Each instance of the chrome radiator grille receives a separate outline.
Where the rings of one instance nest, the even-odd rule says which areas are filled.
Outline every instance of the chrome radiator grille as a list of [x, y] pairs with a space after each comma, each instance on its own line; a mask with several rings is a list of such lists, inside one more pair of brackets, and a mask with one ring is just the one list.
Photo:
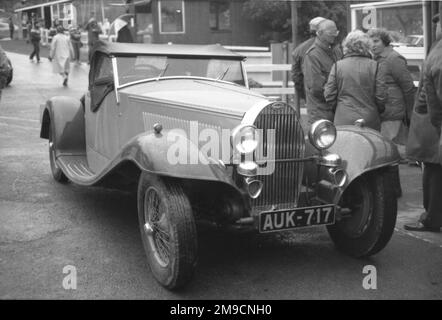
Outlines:
[[[283, 103], [275, 103], [265, 107], [257, 117], [254, 124], [261, 132], [261, 139], [262, 145], [256, 150], [255, 159], [258, 163], [264, 163], [264, 158], [269, 156], [270, 149], [274, 151], [274, 170], [271, 174], [257, 176], [263, 183], [263, 189], [260, 196], [252, 201], [252, 206], [256, 208], [261, 207], [266, 207], [274, 205], [281, 208], [288, 206], [292, 206], [297, 204], [302, 182], [303, 168], [303, 162], [296, 162], [291, 160], [303, 158], [305, 149], [304, 133], [300, 123], [300, 119], [294, 109]], [[267, 133], [269, 129], [274, 129], [274, 139], [270, 139]]]

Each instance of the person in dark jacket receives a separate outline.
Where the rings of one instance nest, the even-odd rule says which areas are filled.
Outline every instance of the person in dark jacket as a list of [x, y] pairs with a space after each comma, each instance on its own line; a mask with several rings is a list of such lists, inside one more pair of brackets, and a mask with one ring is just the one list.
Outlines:
[[311, 37], [307, 40], [298, 45], [293, 51], [292, 56], [293, 63], [292, 66], [292, 79], [294, 83], [295, 91], [296, 95], [301, 98], [305, 100], [304, 80], [304, 76], [302, 72], [302, 66], [304, 57], [307, 50], [313, 45], [316, 38], [316, 31], [317, 33], [319, 23], [326, 19], [322, 17], [316, 17], [309, 22], [310, 34]]
[[[389, 32], [384, 29], [371, 29], [368, 33], [373, 42], [373, 52], [375, 60], [379, 62], [385, 72], [385, 78], [388, 90], [388, 99], [385, 106], [386, 110], [381, 117], [381, 131], [382, 135], [396, 144], [403, 161], [405, 161], [405, 145], [407, 137], [403, 137], [401, 130], [404, 125], [408, 125], [414, 102], [415, 90], [413, 80], [407, 66], [406, 59], [392, 48], [390, 44], [392, 40]], [[400, 184], [399, 170], [394, 177], [396, 181], [396, 192], [399, 198], [402, 194]]]
[[334, 121], [335, 125], [350, 125], [359, 119], [364, 119], [367, 127], [380, 131], [381, 126], [380, 115], [385, 109], [385, 103], [387, 99], [387, 94], [384, 73], [379, 69], [378, 63], [371, 59], [371, 45], [370, 38], [359, 29], [348, 34], [343, 43], [344, 55], [343, 59], [333, 65], [324, 92], [325, 98], [330, 107], [335, 110]]
[[[438, 42], [433, 46], [427, 58], [424, 63], [422, 76], [415, 107], [416, 112], [421, 113], [425, 113], [429, 112], [431, 124], [436, 128], [437, 139], [441, 136], [442, 124], [442, 25], [441, 21], [437, 26], [436, 38]], [[419, 219], [416, 223], [404, 225], [404, 229], [411, 231], [422, 231], [439, 232], [442, 225], [442, 199], [441, 195], [442, 185], [442, 155], [439, 150], [428, 150], [428, 154], [435, 153], [439, 153], [439, 162], [434, 161], [430, 162], [424, 159], [423, 186], [423, 203], [425, 211], [421, 215]], [[437, 15], [432, 21], [437, 23], [441, 18]]]
[[408, 124], [414, 103], [415, 89], [412, 77], [407, 67], [407, 63], [405, 58], [397, 52], [390, 46], [391, 40], [389, 32], [383, 29], [371, 29], [368, 33], [373, 42], [373, 51], [375, 60], [379, 62], [383, 67], [385, 74], [388, 91], [388, 99], [386, 105], [386, 109], [381, 118], [382, 124], [381, 132], [387, 138], [395, 142], [395, 139], [399, 132], [402, 121]]
[[30, 40], [33, 46], [33, 50], [29, 58], [32, 63], [35, 55], [36, 58], [38, 63], [40, 63], [40, 44], [41, 36], [40, 32], [39, 25], [38, 23], [35, 23], [33, 28], [31, 29], [30, 34]]
[[118, 31], [118, 35], [116, 41], [117, 42], [127, 43], [131, 43], [135, 42], [133, 40], [132, 34], [129, 28], [128, 24], [127, 24], [124, 26], [119, 30]]
[[340, 49], [334, 46], [335, 40], [339, 33], [335, 23], [330, 20], [324, 20], [319, 24], [316, 38], [314, 43], [307, 51], [305, 55], [302, 67], [302, 71], [304, 75], [304, 85], [306, 97], [306, 104], [308, 116], [308, 123], [311, 124], [316, 121], [322, 119], [333, 121], [334, 113], [325, 100], [324, 95], [324, 87], [327, 81], [332, 65], [343, 56]]
[[15, 28], [12, 17], [9, 17], [9, 23], [10, 37], [12, 41], [14, 38], [14, 32]]

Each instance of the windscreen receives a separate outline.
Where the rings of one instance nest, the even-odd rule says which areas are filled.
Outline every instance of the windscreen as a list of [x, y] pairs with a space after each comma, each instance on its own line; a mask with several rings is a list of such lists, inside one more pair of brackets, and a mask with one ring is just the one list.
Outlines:
[[146, 79], [178, 76], [191, 77], [201, 77], [226, 81], [245, 86], [244, 78], [241, 66], [241, 61], [236, 60], [212, 58], [191, 58], [187, 57], [183, 58], [179, 57], [153, 56], [139, 56], [133, 57], [117, 57], [117, 63], [119, 84], [122, 85]]

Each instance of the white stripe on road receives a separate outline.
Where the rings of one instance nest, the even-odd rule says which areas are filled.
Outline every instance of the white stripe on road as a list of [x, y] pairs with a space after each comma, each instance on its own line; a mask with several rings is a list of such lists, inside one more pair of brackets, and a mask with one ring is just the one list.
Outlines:
[[442, 247], [442, 245], [440, 245], [437, 243], [431, 240], [415, 235], [415, 234], [401, 229], [395, 228], [395, 231], [401, 234], [410, 236], [410, 237], [421, 240], [428, 243], [439, 246], [441, 249]]
[[35, 122], [39, 123], [40, 122], [39, 120], [31, 119], [22, 118], [16, 117], [10, 117], [0, 116], [0, 119], [11, 120], [26, 121], [31, 122]]

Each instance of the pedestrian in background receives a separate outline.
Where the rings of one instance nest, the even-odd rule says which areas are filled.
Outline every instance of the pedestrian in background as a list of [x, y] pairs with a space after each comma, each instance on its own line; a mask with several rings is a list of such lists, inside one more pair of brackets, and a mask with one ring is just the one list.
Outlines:
[[300, 44], [293, 50], [292, 57], [293, 62], [292, 67], [292, 79], [294, 83], [295, 90], [296, 96], [302, 99], [305, 99], [304, 76], [302, 70], [302, 66], [305, 54], [308, 49], [312, 46], [315, 41], [316, 37], [316, 33], [318, 29], [319, 23], [327, 19], [321, 17], [317, 17], [312, 19], [309, 23], [310, 34], [310, 38]]
[[92, 49], [96, 42], [99, 41], [99, 36], [102, 32], [101, 28], [100, 28], [96, 19], [95, 20], [95, 15], [92, 11], [91, 16], [91, 17], [86, 26], [85, 29], [88, 33], [88, 56], [89, 64], [91, 60], [92, 50]]
[[53, 26], [57, 31], [57, 27], [60, 26], [61, 26], [61, 24], [58, 18], [55, 18], [53, 21]]
[[52, 63], [53, 67], [53, 72], [61, 75], [63, 80], [63, 86], [67, 86], [70, 66], [71, 46], [69, 38], [64, 34], [64, 28], [61, 26], [57, 26], [57, 33], [52, 40], [50, 52], [49, 59]]
[[414, 142], [416, 147], [414, 151], [410, 149], [411, 141], [407, 143], [407, 153], [416, 160], [424, 162], [423, 179], [423, 205], [425, 210], [421, 215], [418, 221], [412, 224], [405, 224], [404, 229], [411, 231], [424, 231], [439, 232], [442, 225], [442, 152], [441, 139], [442, 117], [442, 26], [440, 20], [440, 15], [436, 15], [433, 19], [433, 23], [437, 23], [436, 38], [436, 42], [433, 46], [424, 64], [422, 73], [410, 128], [410, 140], [416, 136], [419, 140]]
[[125, 43], [133, 43], [134, 41], [128, 24], [126, 23], [124, 26], [119, 29], [117, 33], [117, 37], [116, 42]]
[[5, 52], [0, 45], [0, 99], [1, 101], [2, 89], [7, 86], [6, 85], [8, 76], [10, 72], [10, 66], [8, 62], [8, 59]]
[[72, 45], [73, 51], [73, 60], [77, 65], [81, 65], [80, 58], [80, 49], [82, 46], [81, 37], [81, 33], [79, 29], [75, 27], [71, 27], [70, 32], [70, 40]]
[[14, 38], [14, 32], [15, 28], [12, 17], [13, 16], [9, 17], [9, 25], [10, 37], [12, 41]]
[[35, 23], [34, 27], [31, 29], [30, 34], [30, 39], [31, 43], [33, 46], [33, 50], [29, 58], [32, 63], [35, 55], [37, 61], [37, 63], [40, 63], [40, 44], [41, 36], [40, 32], [39, 25], [38, 23]]
[[334, 123], [337, 125], [350, 125], [359, 119], [364, 119], [367, 127], [380, 131], [381, 127], [380, 115], [385, 109], [385, 104], [387, 97], [384, 73], [379, 68], [378, 63], [371, 58], [371, 41], [367, 34], [359, 30], [357, 30], [348, 34], [343, 43], [344, 58], [333, 65], [324, 91], [325, 99], [334, 113]]
[[333, 64], [343, 56], [340, 49], [335, 46], [335, 41], [339, 33], [335, 23], [330, 20], [325, 20], [320, 22], [318, 27], [317, 36], [313, 44], [307, 51], [305, 55], [302, 67], [302, 71], [304, 75], [304, 85], [306, 97], [306, 104], [309, 124], [321, 119], [325, 119], [333, 121], [334, 115], [333, 111], [326, 102], [324, 95], [324, 87], [327, 82], [330, 71]]
[[34, 27], [35, 28], [36, 19], [35, 14], [36, 13], [32, 12], [30, 18], [28, 19], [27, 30], [27, 43], [30, 43], [31, 41], [31, 31]]
[[30, 35], [33, 25], [31, 21], [32, 20], [28, 20], [27, 24], [26, 25], [27, 34], [26, 35], [26, 43], [30, 43]]

